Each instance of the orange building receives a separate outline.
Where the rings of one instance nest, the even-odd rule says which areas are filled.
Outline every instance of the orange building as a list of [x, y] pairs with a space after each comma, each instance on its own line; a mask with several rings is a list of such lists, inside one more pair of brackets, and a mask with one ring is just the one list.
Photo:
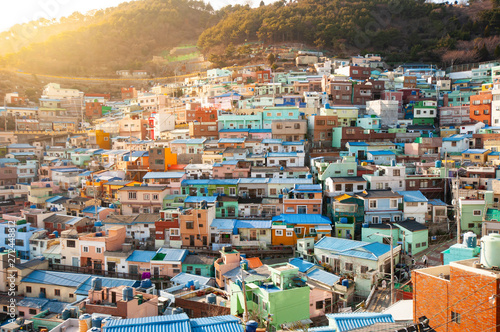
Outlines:
[[215, 272], [216, 276], [216, 282], [219, 287], [224, 288], [226, 283], [226, 278], [225, 280], [224, 274], [240, 266], [241, 257], [239, 252], [231, 248], [231, 246], [222, 248], [224, 249], [220, 251], [221, 255], [221, 258], [217, 259], [214, 263]]
[[85, 107], [85, 112], [86, 116], [88, 119], [101, 118], [102, 116], [102, 103], [98, 102], [86, 102]]
[[104, 253], [107, 251], [121, 251], [123, 243], [125, 242], [126, 230], [124, 226], [112, 226], [107, 232], [101, 231], [84, 235], [79, 237], [79, 241], [81, 256], [81, 266], [91, 269], [99, 271], [105, 270], [104, 261], [105, 263], [105, 258]]
[[470, 119], [473, 121], [482, 122], [487, 125], [491, 125], [491, 111], [492, 95], [491, 91], [482, 91], [478, 93], [480, 94], [470, 96]]
[[304, 238], [313, 238], [317, 240], [324, 236], [331, 236], [331, 220], [319, 214], [281, 214], [281, 215], [273, 217], [272, 222], [272, 245], [276, 245], [295, 246], [297, 239]]
[[314, 184], [308, 185], [296, 184], [292, 190], [288, 193], [283, 195], [283, 210], [285, 214], [322, 214], [322, 203], [323, 197], [322, 192], [322, 188], [321, 184]]
[[199, 208], [184, 210], [182, 215], [180, 217], [180, 232], [182, 235], [182, 245], [189, 247], [205, 247], [210, 245], [210, 225], [215, 217], [215, 206], [207, 207], [203, 203], [199, 203]]

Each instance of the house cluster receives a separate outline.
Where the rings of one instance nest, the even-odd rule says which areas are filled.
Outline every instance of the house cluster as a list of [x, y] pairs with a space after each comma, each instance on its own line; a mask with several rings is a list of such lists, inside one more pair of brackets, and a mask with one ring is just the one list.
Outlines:
[[[149, 90], [122, 87], [120, 99], [106, 94], [88, 94], [49, 83], [37, 105], [10, 93], [0, 113], [7, 123], [14, 120], [15, 130], [0, 133], [0, 253], [4, 282], [0, 284], [0, 291], [8, 291], [9, 248], [16, 250], [15, 285], [19, 297], [16, 313], [21, 319], [4, 326], [2, 332], [43, 328], [55, 331], [101, 327], [103, 332], [138, 324], [144, 332], [161, 328], [204, 331], [205, 326], [218, 325], [226, 332], [253, 328], [292, 329], [302, 325], [323, 326], [317, 331], [347, 331], [380, 324], [397, 328], [446, 324], [450, 331], [467, 325], [466, 301], [455, 308], [446, 305], [465, 295], [459, 280], [465, 276], [482, 280], [470, 286], [483, 297], [483, 279], [496, 278], [494, 254], [476, 245], [478, 236], [495, 245], [500, 228], [500, 167], [500, 62], [473, 64], [470, 71], [440, 70], [425, 64], [406, 64], [388, 71], [380, 56], [372, 54], [341, 60], [304, 52], [297, 55], [295, 71], [273, 71], [265, 65], [226, 69], [209, 69], [204, 77], [187, 78], [181, 83], [152, 86]], [[411, 270], [432, 245], [447, 242], [454, 234], [465, 239], [443, 251], [441, 265]], [[16, 236], [13, 247], [8, 231], [14, 226]], [[443, 283], [433, 296], [432, 283]], [[488, 298], [498, 293], [494, 282]], [[443, 301], [429, 303], [436, 295]], [[61, 118], [69, 124], [56, 126]], [[484, 321], [496, 322], [494, 314]], [[0, 313], [10, 313], [7, 304]]]

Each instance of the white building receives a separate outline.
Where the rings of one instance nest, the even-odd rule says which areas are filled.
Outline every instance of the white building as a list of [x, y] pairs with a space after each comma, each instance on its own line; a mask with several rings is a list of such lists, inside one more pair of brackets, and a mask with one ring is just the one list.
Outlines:
[[377, 171], [373, 174], [364, 174], [363, 177], [369, 182], [369, 186], [371, 190], [375, 190], [390, 189], [394, 191], [405, 190], [406, 186], [405, 177], [406, 179], [406, 167], [398, 165], [396, 166], [379, 166]]
[[428, 212], [428, 199], [419, 191], [398, 191], [399, 194], [403, 196], [403, 210], [405, 219], [414, 219], [418, 222], [424, 224], [426, 221], [426, 215]]
[[473, 138], [471, 134], [457, 134], [449, 137], [443, 138], [441, 152], [444, 156], [445, 153], [460, 153], [472, 147], [473, 143]]
[[45, 86], [43, 91], [42, 94], [42, 98], [53, 99], [76, 98], [82, 98], [83, 100], [84, 94], [84, 93], [76, 89], [67, 89], [61, 88], [60, 84], [56, 83], [50, 83]]
[[366, 101], [366, 113], [371, 116], [372, 114], [376, 115], [381, 118], [382, 125], [387, 126], [396, 126], [398, 121], [399, 102], [395, 100], [375, 100], [371, 101]]

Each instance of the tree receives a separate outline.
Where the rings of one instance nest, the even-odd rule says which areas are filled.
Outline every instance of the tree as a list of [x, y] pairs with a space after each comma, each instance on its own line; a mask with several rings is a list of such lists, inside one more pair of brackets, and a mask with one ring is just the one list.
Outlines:
[[259, 7], [261, 7], [265, 6], [265, 4], [263, 0], [261, 0]]
[[274, 64], [276, 62], [276, 58], [274, 54], [272, 53], [270, 53], [267, 58], [268, 61], [270, 65]]
[[477, 51], [479, 59], [479, 61], [488, 61], [490, 57], [490, 55], [488, 49], [487, 49], [485, 44], [483, 44], [482, 48]]
[[494, 55], [496, 59], [500, 58], [500, 44], [498, 45], [497, 45], [494, 51]]
[[235, 45], [234, 47], [233, 43], [229, 43], [225, 50], [225, 55], [226, 59], [233, 59], [236, 51]]

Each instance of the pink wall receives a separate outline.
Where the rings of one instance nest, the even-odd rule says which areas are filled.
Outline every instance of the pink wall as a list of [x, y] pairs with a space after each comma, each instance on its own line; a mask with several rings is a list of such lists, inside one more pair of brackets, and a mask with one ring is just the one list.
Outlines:
[[316, 302], [319, 301], [323, 301], [328, 298], [330, 298], [333, 305], [334, 301], [334, 297], [331, 291], [328, 291], [317, 288], [315, 288], [310, 290], [310, 317], [314, 317], [326, 315], [324, 314], [332, 312], [331, 307], [327, 308], [325, 312], [325, 308], [317, 310], [316, 307]]

